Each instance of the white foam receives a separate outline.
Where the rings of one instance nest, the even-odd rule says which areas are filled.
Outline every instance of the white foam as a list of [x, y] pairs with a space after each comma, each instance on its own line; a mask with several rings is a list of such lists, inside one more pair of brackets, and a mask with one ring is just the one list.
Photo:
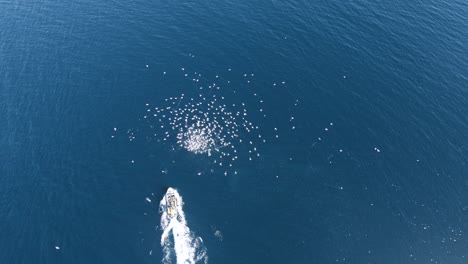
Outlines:
[[163, 253], [162, 263], [167, 264], [173, 263], [182, 264], [208, 263], [208, 257], [206, 248], [204, 247], [202, 238], [195, 235], [188, 226], [183, 208], [184, 204], [182, 198], [176, 190], [174, 190], [174, 194], [178, 202], [177, 205], [177, 212], [178, 216], [173, 218], [168, 218], [166, 211], [166, 201], [164, 197], [160, 202], [160, 210], [161, 214], [160, 227], [163, 232], [161, 238], [161, 245]]

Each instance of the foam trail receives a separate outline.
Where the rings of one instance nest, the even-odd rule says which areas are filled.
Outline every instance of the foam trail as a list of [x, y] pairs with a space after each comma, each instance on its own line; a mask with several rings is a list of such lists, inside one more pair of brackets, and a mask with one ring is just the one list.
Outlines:
[[163, 253], [162, 263], [167, 264], [172, 264], [175, 258], [177, 264], [185, 264], [208, 263], [208, 258], [206, 249], [203, 245], [203, 241], [201, 237], [196, 237], [194, 233], [188, 227], [183, 209], [183, 202], [182, 198], [176, 190], [173, 191], [177, 199], [177, 217], [169, 218], [166, 211], [166, 200], [164, 196], [160, 203], [160, 209], [161, 215], [160, 226], [163, 233], [161, 237], [161, 245]]

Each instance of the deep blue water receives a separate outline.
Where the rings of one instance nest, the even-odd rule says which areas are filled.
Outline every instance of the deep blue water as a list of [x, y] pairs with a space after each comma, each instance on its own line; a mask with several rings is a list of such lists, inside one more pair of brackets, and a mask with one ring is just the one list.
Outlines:
[[[158, 202], [169, 185], [177, 188], [185, 201], [185, 213], [191, 230], [203, 239], [211, 263], [467, 263], [468, 228], [468, 4], [463, 1], [256, 1], [252, 2], [212, 1], [66, 1], [44, 0], [35, 2], [13, 1], [0, 3], [0, 187], [0, 263], [161, 263]], [[238, 174], [223, 175], [224, 170], [213, 165], [208, 157], [190, 153], [179, 147], [143, 138], [130, 143], [123, 132], [115, 136], [113, 130], [144, 129], [141, 120], [147, 102], [157, 106], [166, 98], [184, 93], [198, 93], [196, 85], [182, 74], [182, 66], [188, 72], [201, 72], [206, 83], [217, 81], [216, 75], [233, 82], [227, 87], [239, 92], [230, 102], [251, 101], [253, 92], [262, 96], [265, 119], [255, 110], [250, 117], [259, 127], [267, 141], [259, 146], [260, 157], [251, 161], [243, 160], [233, 165]], [[255, 73], [250, 85], [245, 84], [244, 73]], [[212, 235], [215, 228], [223, 233], [223, 242]], [[152, 192], [155, 196], [152, 204], [144, 201]], [[240, 143], [239, 152], [246, 151]]]

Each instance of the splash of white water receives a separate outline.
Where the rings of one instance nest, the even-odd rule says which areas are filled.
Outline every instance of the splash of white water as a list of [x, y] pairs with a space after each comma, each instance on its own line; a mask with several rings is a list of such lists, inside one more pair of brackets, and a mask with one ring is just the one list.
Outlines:
[[176, 190], [173, 190], [175, 196], [177, 200], [177, 217], [169, 218], [166, 211], [166, 201], [165, 196], [160, 202], [160, 209], [161, 215], [160, 226], [163, 233], [161, 239], [161, 245], [163, 253], [162, 263], [167, 264], [174, 263], [174, 258], [177, 264], [183, 264], [208, 263], [208, 258], [206, 249], [203, 245], [203, 241], [201, 237], [196, 237], [194, 233], [188, 227], [183, 208], [183, 202], [182, 198]]

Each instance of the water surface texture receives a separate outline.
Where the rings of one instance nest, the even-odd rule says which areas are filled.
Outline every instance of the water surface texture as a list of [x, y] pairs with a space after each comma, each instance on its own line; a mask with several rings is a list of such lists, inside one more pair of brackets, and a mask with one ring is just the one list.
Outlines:
[[[386, 1], [275, 1], [164, 1], [14, 0], [0, 2], [0, 227], [0, 263], [161, 263], [170, 251], [172, 264], [185, 256], [174, 256], [177, 252], [203, 252], [197, 263], [387, 263], [468, 263], [468, 48], [468, 4], [464, 1]], [[168, 187], [174, 187], [183, 199], [184, 220], [177, 226], [161, 226], [163, 214], [159, 208]], [[192, 240], [200, 244], [195, 250], [185, 251], [181, 247]], [[191, 234], [189, 238], [174, 244], [176, 234]]]

